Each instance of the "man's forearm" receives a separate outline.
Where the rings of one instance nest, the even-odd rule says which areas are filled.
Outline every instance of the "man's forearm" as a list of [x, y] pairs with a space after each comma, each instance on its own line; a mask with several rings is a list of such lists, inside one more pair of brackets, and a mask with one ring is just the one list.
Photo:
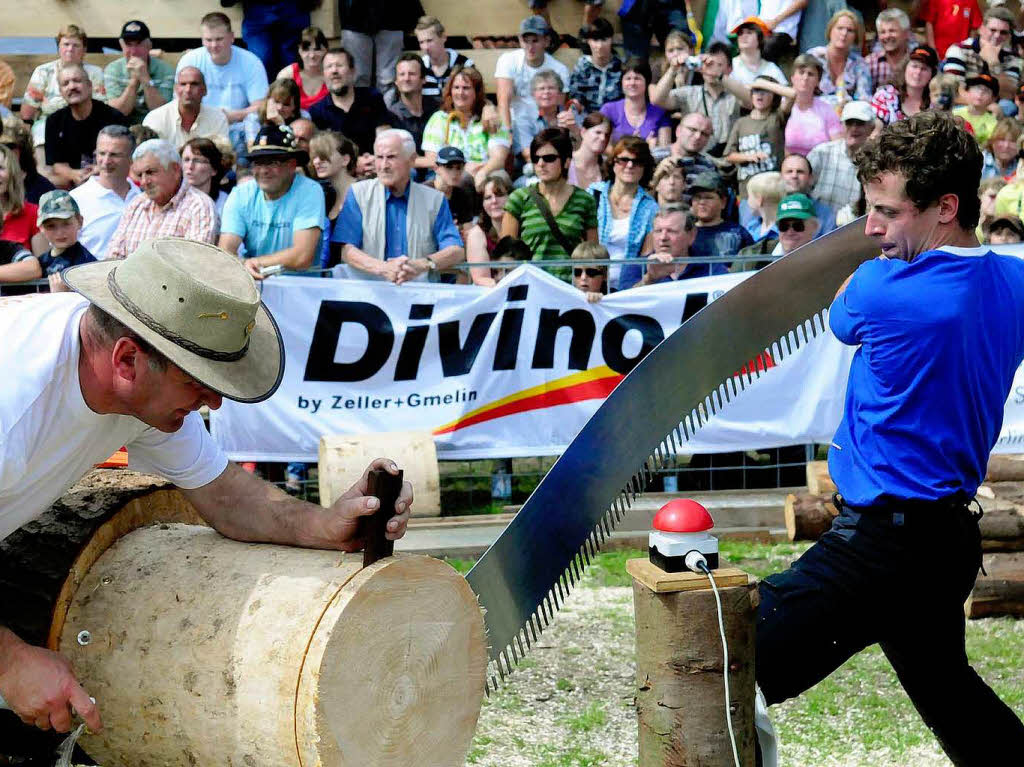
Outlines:
[[294, 246], [271, 253], [258, 256], [253, 259], [259, 267], [264, 267], [279, 264], [293, 271], [302, 271], [308, 269], [312, 264], [314, 253], [302, 246]]
[[147, 83], [143, 90], [145, 102], [148, 109], [152, 110], [167, 103], [167, 100], [158, 87]]
[[384, 268], [385, 264], [383, 260], [375, 258], [351, 244], [345, 244], [342, 250], [342, 260], [351, 266], [377, 276], [384, 276], [385, 272]]
[[75, 172], [68, 163], [60, 162], [55, 162], [50, 167], [51, 179], [57, 187], [64, 187], [74, 185], [77, 181]]
[[138, 88], [138, 81], [131, 78], [125, 88], [120, 95], [107, 101], [108, 105], [116, 109], [126, 116], [133, 112]]
[[250, 113], [258, 112], [264, 101], [261, 100], [252, 104], [245, 108], [236, 110], [225, 109], [224, 111], [227, 117], [229, 123], [234, 123], [242, 121]]
[[38, 259], [33, 258], [26, 258], [10, 264], [0, 265], [0, 284], [24, 282], [42, 277], [42, 273]]
[[442, 249], [430, 256], [439, 269], [446, 269], [465, 260], [465, 248], [453, 245]]

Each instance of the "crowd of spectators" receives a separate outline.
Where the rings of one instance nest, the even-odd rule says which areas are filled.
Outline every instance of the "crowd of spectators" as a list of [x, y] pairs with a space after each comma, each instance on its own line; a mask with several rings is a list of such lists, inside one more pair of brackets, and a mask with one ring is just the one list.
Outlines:
[[864, 213], [865, 203], [853, 160], [864, 143], [885, 125], [927, 109], [952, 111], [986, 150], [979, 239], [996, 243], [1019, 241], [1024, 233], [1024, 171], [1021, 167], [1024, 37], [1019, 19], [1004, 6], [922, 0], [913, 19], [898, 8], [847, 7], [843, 2], [721, 0], [705, 40], [681, 0], [637, 0], [620, 4], [619, 35], [598, 0], [585, 0], [580, 34], [567, 42], [551, 29], [545, 1], [533, 0], [518, 30], [518, 46], [499, 55], [493, 71], [481, 72], [470, 56], [450, 48], [444, 23], [404, 0], [391, 3], [340, 2], [342, 38], [334, 43], [309, 22], [313, 3], [243, 3], [242, 40], [236, 40], [229, 17], [215, 10], [197, 21], [199, 44], [171, 65], [142, 19], [124, 22], [119, 41], [122, 54], [102, 69], [85, 61], [86, 30], [68, 23], [56, 35], [58, 58], [35, 69], [13, 115], [10, 68], [0, 62], [0, 240], [0, 284], [38, 279], [85, 260], [126, 258], [147, 237], [170, 235], [215, 243], [244, 259], [253, 277], [318, 268], [351, 278], [498, 284], [514, 261], [562, 261], [547, 270], [579, 288], [588, 298], [659, 282], [758, 268]]

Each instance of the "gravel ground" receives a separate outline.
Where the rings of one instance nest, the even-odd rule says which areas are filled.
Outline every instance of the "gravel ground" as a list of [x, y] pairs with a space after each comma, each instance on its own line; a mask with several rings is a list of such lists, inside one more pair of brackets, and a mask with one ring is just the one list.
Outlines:
[[[635, 673], [632, 593], [628, 587], [577, 588], [517, 673], [484, 704], [468, 764], [489, 767], [624, 767], [637, 763], [637, 726], [633, 704]], [[873, 744], [864, 730], [873, 726], [860, 704], [837, 711], [816, 711], [814, 702], [799, 698], [770, 710], [781, 740], [780, 764], [825, 767], [873, 767], [898, 764], [904, 767], [931, 767], [950, 765], [934, 740], [930, 738], [891, 673], [876, 683], [888, 688], [863, 693], [902, 696], [906, 706], [898, 706], [893, 723], [891, 697], [886, 699], [888, 724], [921, 737], [921, 743], [902, 743], [896, 751], [884, 743]], [[869, 651], [833, 676], [834, 683], [849, 687], [848, 693], [861, 700], [857, 686], [867, 678], [873, 686], [885, 660]]]

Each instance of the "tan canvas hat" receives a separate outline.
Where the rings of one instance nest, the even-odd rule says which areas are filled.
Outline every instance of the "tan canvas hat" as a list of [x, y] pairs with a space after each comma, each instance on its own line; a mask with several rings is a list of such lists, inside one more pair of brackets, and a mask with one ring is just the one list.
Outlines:
[[144, 241], [127, 259], [100, 261], [69, 268], [62, 273], [65, 284], [131, 329], [167, 358], [199, 382], [227, 398], [241, 402], [258, 402], [269, 398], [279, 386], [284, 372], [284, 347], [275, 321], [262, 303], [254, 281], [238, 258], [212, 245], [176, 238], [163, 238]]

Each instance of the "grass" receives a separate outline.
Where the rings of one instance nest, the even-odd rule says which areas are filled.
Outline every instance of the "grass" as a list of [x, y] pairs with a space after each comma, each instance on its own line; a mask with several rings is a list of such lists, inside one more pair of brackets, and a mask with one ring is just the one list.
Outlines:
[[[782, 744], [782, 764], [845, 764], [856, 765], [888, 764], [945, 765], [935, 739], [919, 717], [880, 649], [874, 645], [854, 657], [828, 678], [795, 699], [772, 708], [772, 716]], [[1006, 618], [967, 622], [967, 652], [976, 670], [1011, 708], [1020, 713], [1024, 708], [1024, 670], [1020, 661], [1024, 647], [1024, 621]], [[570, 767], [602, 764], [602, 753], [586, 746], [586, 734], [600, 728], [605, 720], [607, 701], [591, 701], [567, 714], [561, 723], [577, 736], [568, 744], [556, 747], [550, 743], [523, 744], [530, 763], [550, 767]], [[810, 544], [768, 544], [738, 541], [721, 541], [723, 564], [733, 565], [760, 577], [786, 569]], [[628, 559], [647, 556], [643, 550], [623, 550], [600, 554], [587, 569], [582, 584], [584, 588], [632, 586], [624, 567]], [[634, 629], [631, 598], [602, 606], [600, 620], [614, 627], [615, 637], [631, 643]], [[570, 693], [577, 687], [570, 679], [559, 678], [555, 684], [557, 690]], [[461, 572], [467, 571], [473, 562], [453, 560], [449, 563]], [[579, 647], [562, 647], [559, 652], [567, 654], [580, 653]], [[474, 753], [483, 754], [486, 750], [478, 751], [484, 744], [474, 741]]]

